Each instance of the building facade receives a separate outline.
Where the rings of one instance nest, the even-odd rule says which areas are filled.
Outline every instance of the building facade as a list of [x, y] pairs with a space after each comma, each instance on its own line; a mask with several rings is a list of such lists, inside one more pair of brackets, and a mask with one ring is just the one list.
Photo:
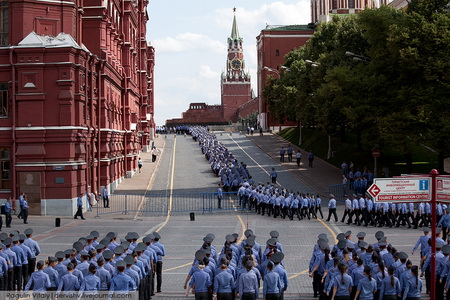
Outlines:
[[326, 22], [330, 21], [333, 15], [344, 15], [355, 14], [363, 11], [367, 8], [376, 8], [382, 5], [387, 5], [387, 0], [324, 0], [311, 0], [311, 15], [312, 23], [318, 24], [316, 23]]
[[257, 103], [253, 100], [253, 96], [249, 73], [245, 69], [245, 63], [243, 45], [243, 40], [239, 33], [236, 17], [234, 14], [231, 34], [227, 41], [228, 48], [227, 52], [226, 67], [225, 71], [221, 75], [221, 105], [209, 105], [205, 103], [191, 103], [188, 110], [182, 113], [182, 118], [177, 118], [165, 121], [167, 126], [173, 126], [186, 124], [217, 125], [236, 123], [239, 118], [245, 118], [247, 113], [251, 111], [257, 111]]
[[[257, 53], [258, 57], [257, 72], [258, 94], [259, 99], [258, 103], [259, 107], [258, 124], [265, 130], [271, 129], [271, 127], [280, 125], [278, 120], [271, 115], [268, 102], [263, 95], [263, 91], [266, 85], [268, 76], [278, 78], [283, 71], [281, 67], [285, 62], [283, 57], [289, 52], [306, 44], [315, 31], [307, 25], [298, 25], [274, 26], [268, 25], [257, 37]], [[286, 122], [282, 125], [288, 126], [297, 125], [292, 122]]]
[[153, 81], [154, 49], [146, 42], [147, 1], [99, 0], [69, 0], [61, 1], [29, 0], [0, 1], [0, 25], [0, 85], [1, 91], [0, 144], [2, 175], [0, 199], [10, 197], [17, 198], [19, 193], [24, 192], [28, 195], [31, 214], [70, 215], [76, 210], [76, 198], [81, 193], [100, 193], [105, 186], [111, 192], [124, 177], [133, 175], [136, 169], [139, 152], [147, 150], [155, 127], [153, 119]]

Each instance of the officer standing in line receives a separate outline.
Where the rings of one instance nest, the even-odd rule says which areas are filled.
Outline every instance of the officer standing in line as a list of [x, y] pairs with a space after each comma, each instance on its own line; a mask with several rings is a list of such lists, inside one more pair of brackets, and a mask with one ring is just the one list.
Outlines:
[[[162, 277], [162, 266], [163, 264], [162, 257], [165, 256], [165, 248], [163, 244], [158, 241], [162, 238], [158, 232], [153, 232], [154, 238], [153, 248], [156, 249], [157, 247], [160, 251], [157, 254], [156, 270], [155, 275], [157, 283], [156, 286], [156, 293], [161, 293]], [[154, 285], [154, 279], [153, 281], [153, 287]]]
[[[11, 212], [12, 206], [11, 208], [12, 203], [12, 199], [10, 196], [7, 200], [7, 201], [5, 204], [4, 210], [5, 214], [5, 219], [6, 227], [9, 228], [11, 227], [12, 218], [11, 216]], [[0, 231], [1, 229], [1, 223], [0, 225]]]
[[40, 253], [40, 248], [38, 243], [32, 239], [33, 230], [31, 228], [27, 228], [24, 232], [26, 236], [26, 238], [24, 242], [24, 244], [30, 248], [32, 252], [32, 256], [28, 259], [28, 273], [30, 277], [33, 272], [34, 272], [36, 263], [36, 258]]
[[348, 217], [348, 224], [351, 223], [351, 201], [348, 196], [349, 195], [344, 195], [345, 199], [346, 197], [345, 204], [344, 213], [342, 218], [341, 221], [341, 222], [345, 222], [345, 218]]
[[109, 208], [109, 196], [107, 187], [105, 186], [102, 191], [102, 196], [103, 200], [104, 208]]

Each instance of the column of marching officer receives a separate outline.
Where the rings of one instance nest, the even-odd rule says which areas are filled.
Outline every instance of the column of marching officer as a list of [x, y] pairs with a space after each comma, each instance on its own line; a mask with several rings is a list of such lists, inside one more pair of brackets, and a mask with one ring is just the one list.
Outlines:
[[40, 260], [36, 262], [36, 258], [40, 252], [39, 245], [32, 238], [33, 229], [26, 229], [24, 235], [14, 231], [9, 234], [5, 233], [0, 233], [0, 289], [10, 291], [19, 291], [41, 293], [52, 291], [59, 295], [72, 296], [95, 295], [103, 291], [111, 294], [135, 291], [140, 299], [149, 299], [154, 295], [154, 291], [161, 292], [162, 274], [162, 259], [165, 254], [165, 249], [163, 244], [159, 242], [161, 236], [156, 232], [143, 237], [142, 242], [138, 242], [139, 236], [136, 232], [129, 232], [123, 239], [119, 239], [116, 232], [109, 232], [103, 239], [99, 240], [99, 232], [94, 230], [87, 237], [82, 237], [73, 243], [72, 247], [63, 251], [57, 251], [54, 256], [48, 257], [46, 261]]
[[279, 233], [275, 231], [271, 231], [265, 245], [261, 245], [256, 241], [256, 237], [252, 230], [248, 229], [244, 234], [246, 238], [239, 245], [237, 233], [227, 235], [220, 251], [213, 244], [215, 238], [214, 234], [207, 234], [203, 239], [203, 243], [199, 250], [195, 252], [193, 263], [184, 283], [184, 287], [187, 296], [192, 292], [197, 300], [205, 299], [230, 300], [238, 296], [242, 299], [250, 300], [257, 299], [260, 295], [261, 287], [263, 299], [272, 300], [278, 300], [283, 299], [284, 293], [288, 287], [288, 278], [283, 262], [284, 257], [282, 244], [278, 241]]

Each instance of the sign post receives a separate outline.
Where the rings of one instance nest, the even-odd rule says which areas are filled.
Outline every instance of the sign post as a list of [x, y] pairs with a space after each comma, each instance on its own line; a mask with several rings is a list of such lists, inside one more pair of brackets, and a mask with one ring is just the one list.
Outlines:
[[450, 178], [445, 176], [437, 177], [439, 173], [436, 169], [432, 169], [428, 175], [410, 176], [395, 178], [375, 178], [373, 184], [368, 188], [367, 193], [373, 197], [376, 202], [417, 202], [430, 201], [431, 211], [431, 278], [430, 299], [435, 299], [436, 291], [436, 219], [436, 209], [437, 201], [446, 202], [450, 202]]
[[381, 154], [380, 150], [372, 150], [372, 155], [374, 158], [374, 177], [377, 177], [377, 159]]

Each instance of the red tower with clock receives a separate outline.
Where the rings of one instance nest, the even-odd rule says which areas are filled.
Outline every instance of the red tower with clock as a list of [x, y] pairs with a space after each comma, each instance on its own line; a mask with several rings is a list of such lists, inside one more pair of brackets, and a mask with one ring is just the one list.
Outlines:
[[240, 37], [235, 14], [234, 16], [231, 35], [228, 39], [228, 49], [226, 69], [222, 74], [221, 83], [221, 103], [223, 110], [223, 117], [224, 119], [233, 123], [237, 122], [238, 116], [238, 108], [244, 104], [252, 100], [251, 80], [248, 71], [245, 71], [245, 63], [243, 51], [243, 39]]

